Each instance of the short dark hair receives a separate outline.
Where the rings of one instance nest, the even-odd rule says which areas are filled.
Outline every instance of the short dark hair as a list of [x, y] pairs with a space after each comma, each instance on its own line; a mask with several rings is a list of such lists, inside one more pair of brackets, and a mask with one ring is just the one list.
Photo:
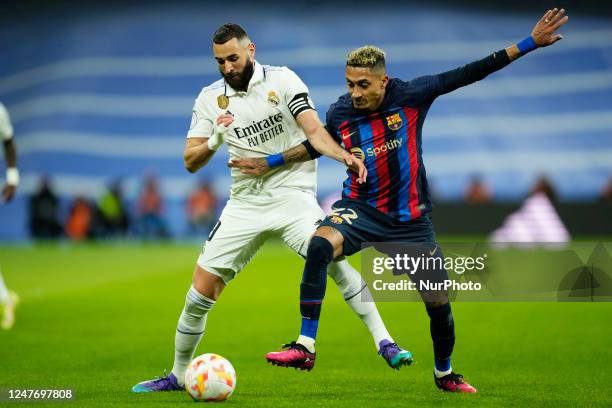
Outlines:
[[232, 23], [226, 23], [218, 28], [215, 32], [213, 36], [213, 42], [216, 44], [223, 44], [229, 41], [234, 38], [237, 38], [239, 41], [245, 39], [243, 38], [248, 38], [248, 35], [244, 29], [240, 25]]

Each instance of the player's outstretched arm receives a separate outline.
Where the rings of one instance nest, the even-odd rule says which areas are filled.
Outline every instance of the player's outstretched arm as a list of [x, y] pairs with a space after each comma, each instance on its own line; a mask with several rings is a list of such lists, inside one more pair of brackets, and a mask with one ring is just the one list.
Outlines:
[[[234, 158], [228, 163], [228, 167], [240, 169], [241, 173], [248, 174], [256, 176], [260, 176], [266, 173], [272, 168], [300, 162], [310, 161], [318, 158], [322, 155], [314, 149], [308, 140], [279, 154], [265, 157], [253, 158]], [[359, 169], [355, 163], [349, 167], [358, 174]]]
[[555, 32], [568, 21], [569, 17], [565, 14], [565, 10], [555, 8], [546, 12], [534, 27], [530, 35], [523, 40], [504, 49], [479, 60], [458, 68], [437, 75], [422, 77], [414, 81], [420, 82], [426, 86], [428, 98], [432, 100], [436, 97], [453, 91], [459, 88], [483, 79], [494, 72], [503, 68], [516, 59], [540, 47], [546, 47], [555, 43], [564, 37]]
[[228, 163], [228, 167], [240, 169], [241, 173], [248, 174], [256, 176], [260, 176], [266, 173], [273, 167], [295, 163], [309, 161], [315, 159], [306, 146], [307, 143], [313, 150], [308, 141], [298, 145], [285, 151], [281, 154], [282, 158], [276, 155], [256, 158], [234, 158]]
[[184, 152], [184, 164], [187, 170], [192, 174], [207, 164], [210, 159], [225, 140], [227, 128], [234, 120], [233, 116], [229, 114], [223, 114], [218, 117], [216, 123], [216, 127], [212, 136], [208, 138], [202, 137], [194, 137], [188, 138], [186, 144]]
[[358, 174], [358, 183], [363, 183], [366, 181], [367, 171], [362, 161], [353, 156], [336, 143], [324, 127], [317, 116], [316, 111], [312, 110], [305, 110], [298, 115], [296, 119], [298, 123], [303, 130], [312, 146], [320, 153], [345, 164]]
[[2, 198], [4, 202], [8, 202], [12, 200], [19, 182], [19, 174], [17, 168], [17, 157], [16, 148], [13, 139], [11, 138], [4, 141], [3, 145], [4, 149], [4, 154], [6, 161], [7, 172], [6, 173], [6, 182], [2, 192]]

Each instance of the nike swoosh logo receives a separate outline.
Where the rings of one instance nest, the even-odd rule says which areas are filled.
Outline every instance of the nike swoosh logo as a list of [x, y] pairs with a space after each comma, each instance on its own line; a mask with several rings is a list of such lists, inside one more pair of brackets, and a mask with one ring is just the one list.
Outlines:
[[349, 138], [356, 133], [358, 132], [356, 131], [352, 131], [354, 132], [351, 132], [342, 136], [343, 141], [344, 140], [348, 138]]
[[437, 249], [437, 244], [436, 246], [433, 250], [429, 252], [429, 255], [432, 256], [434, 255]]

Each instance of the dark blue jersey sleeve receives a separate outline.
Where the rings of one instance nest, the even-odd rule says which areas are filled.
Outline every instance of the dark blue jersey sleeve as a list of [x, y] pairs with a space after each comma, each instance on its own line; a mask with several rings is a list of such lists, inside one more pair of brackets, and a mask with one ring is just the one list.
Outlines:
[[332, 137], [336, 139], [338, 137], [337, 134], [337, 124], [334, 123], [334, 112], [336, 105], [336, 103], [335, 103], [331, 105], [326, 113], [326, 121], [325, 128]]
[[459, 88], [483, 79], [492, 73], [506, 66], [511, 62], [505, 50], [500, 50], [482, 59], [473, 62], [461, 67], [435, 75], [429, 75], [413, 79], [407, 83], [411, 85], [412, 89], [418, 89], [420, 96], [423, 101], [433, 101], [436, 97], [453, 91]]
[[334, 140], [342, 147], [342, 139], [339, 134], [339, 127], [342, 121], [348, 119], [350, 115], [347, 112], [346, 103], [347, 105], [346, 94], [340, 97], [338, 102], [331, 104], [326, 114], [326, 121], [325, 128]]
[[326, 130], [331, 136], [333, 140], [340, 145], [342, 145], [342, 142], [340, 136], [338, 135], [336, 129], [332, 130], [332, 128], [327, 125], [324, 126]]

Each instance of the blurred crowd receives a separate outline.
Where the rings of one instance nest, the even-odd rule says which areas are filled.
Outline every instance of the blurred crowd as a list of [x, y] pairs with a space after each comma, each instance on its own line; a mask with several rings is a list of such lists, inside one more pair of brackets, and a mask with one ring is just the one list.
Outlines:
[[[485, 183], [480, 175], [473, 175], [470, 180], [464, 192], [463, 198], [466, 204], [485, 204], [494, 201], [494, 193], [491, 187]], [[558, 202], [558, 194], [554, 185], [548, 177], [541, 175], [536, 181], [530, 190], [528, 195], [532, 196], [537, 193], [542, 193], [547, 196], [551, 202]], [[610, 177], [601, 190], [598, 200], [601, 202], [612, 203], [612, 177]]]
[[[109, 185], [97, 200], [88, 199], [83, 196], [77, 196], [69, 203], [67, 211], [62, 211], [58, 195], [54, 192], [51, 181], [47, 178], [42, 179], [37, 190], [29, 199], [29, 229], [31, 237], [35, 239], [46, 240], [65, 238], [76, 241], [92, 239], [138, 238], [146, 240], [167, 239], [170, 235], [165, 218], [162, 194], [155, 177], [147, 177], [144, 182], [140, 192], [134, 204], [131, 207], [123, 196], [121, 182], [117, 181]], [[186, 204], [186, 212], [187, 224], [185, 230], [185, 236], [205, 236], [212, 228], [217, 216], [217, 199], [210, 185], [201, 181], [189, 195]]]
[[[147, 240], [155, 240], [172, 238], [166, 219], [163, 196], [155, 177], [146, 177], [143, 182], [137, 197], [129, 203], [124, 197], [121, 182], [117, 181], [110, 184], [96, 201], [80, 195], [71, 200], [67, 206], [61, 205], [58, 196], [53, 190], [51, 180], [43, 177], [37, 190], [29, 199], [29, 230], [32, 238], [46, 240], [65, 238], [76, 241], [95, 239], [133, 238]], [[211, 231], [217, 218], [219, 201], [210, 184], [201, 180], [185, 199], [186, 224], [180, 237], [202, 239]], [[478, 175], [472, 175], [463, 193], [463, 202], [469, 205], [485, 205], [495, 201], [494, 190]], [[554, 185], [547, 176], [542, 176], [535, 181], [527, 196], [543, 193], [553, 203], [558, 202], [558, 195]], [[612, 177], [601, 190], [599, 201], [612, 204]], [[329, 211], [332, 203], [338, 199], [335, 194], [323, 199], [322, 206], [325, 211]]]

